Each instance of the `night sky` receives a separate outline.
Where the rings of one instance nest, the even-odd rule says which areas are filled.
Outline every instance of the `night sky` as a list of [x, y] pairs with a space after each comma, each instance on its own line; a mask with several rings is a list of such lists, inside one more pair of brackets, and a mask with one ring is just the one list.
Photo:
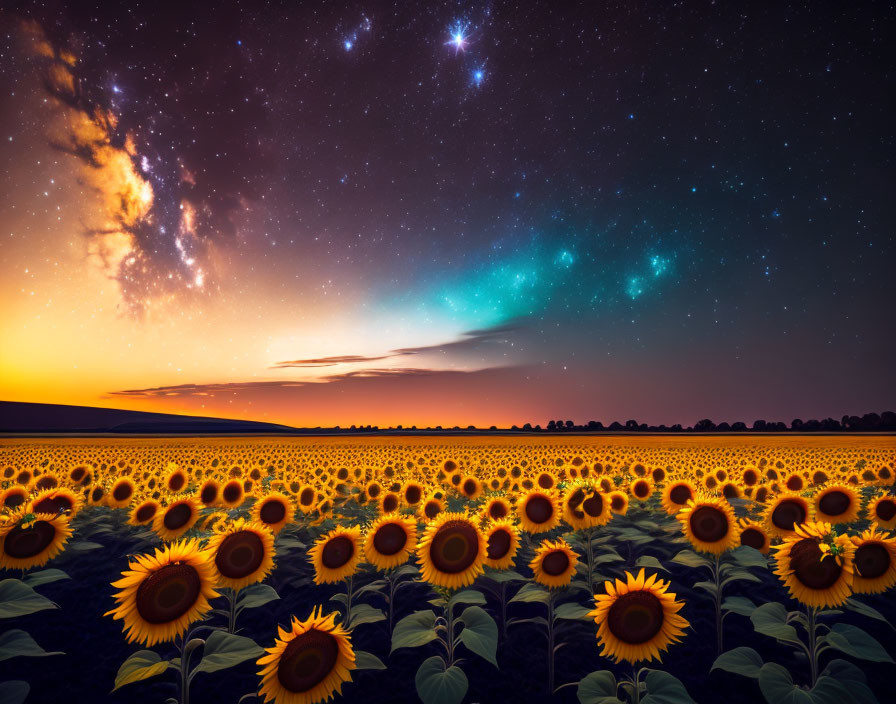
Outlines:
[[247, 3], [219, 5], [46, 2], [0, 14], [0, 399], [67, 403], [269, 420], [298, 425], [504, 425], [560, 419], [667, 423], [807, 419], [886, 410], [896, 398], [896, 179], [894, 175], [894, 7], [889, 3], [412, 3]]

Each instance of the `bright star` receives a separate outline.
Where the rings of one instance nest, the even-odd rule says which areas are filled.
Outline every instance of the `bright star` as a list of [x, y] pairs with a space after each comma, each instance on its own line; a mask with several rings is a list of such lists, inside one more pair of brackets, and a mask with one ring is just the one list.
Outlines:
[[477, 87], [481, 84], [484, 79], [484, 69], [476, 69], [473, 73], [473, 81]]
[[445, 43], [455, 46], [455, 53], [465, 50], [469, 35], [467, 31], [468, 29], [468, 25], [457, 22], [449, 29], [451, 39]]
[[351, 41], [347, 40], [345, 41], [344, 42], [344, 47], [346, 51], [350, 51], [352, 49], [353, 45]]

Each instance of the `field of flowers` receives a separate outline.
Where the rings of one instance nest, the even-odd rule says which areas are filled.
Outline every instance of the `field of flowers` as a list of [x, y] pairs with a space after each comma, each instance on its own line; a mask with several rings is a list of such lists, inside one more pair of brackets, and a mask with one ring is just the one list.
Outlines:
[[361, 702], [580, 702], [584, 704], [781, 703], [816, 704], [891, 702], [896, 648], [896, 438], [889, 436], [788, 436], [225, 438], [7, 439], [0, 443], [0, 702], [76, 701], [312, 704], [335, 697]]

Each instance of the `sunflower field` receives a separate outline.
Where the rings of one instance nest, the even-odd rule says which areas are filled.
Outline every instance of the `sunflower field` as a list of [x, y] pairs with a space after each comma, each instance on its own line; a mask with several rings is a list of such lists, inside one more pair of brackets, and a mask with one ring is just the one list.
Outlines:
[[354, 702], [580, 702], [584, 704], [884, 703], [892, 700], [896, 640], [896, 438], [889, 436], [607, 436], [421, 437], [10, 439], [0, 442], [0, 703], [75, 701], [312, 704], [338, 698]]

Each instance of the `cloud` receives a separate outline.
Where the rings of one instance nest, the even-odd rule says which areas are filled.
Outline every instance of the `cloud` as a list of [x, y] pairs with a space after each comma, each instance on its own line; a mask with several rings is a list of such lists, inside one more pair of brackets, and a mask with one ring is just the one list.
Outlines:
[[271, 368], [275, 369], [290, 368], [307, 368], [335, 366], [339, 364], [352, 364], [379, 361], [397, 356], [400, 354], [393, 352], [388, 354], [379, 356], [347, 355], [316, 358], [284, 361], [275, 363]]

